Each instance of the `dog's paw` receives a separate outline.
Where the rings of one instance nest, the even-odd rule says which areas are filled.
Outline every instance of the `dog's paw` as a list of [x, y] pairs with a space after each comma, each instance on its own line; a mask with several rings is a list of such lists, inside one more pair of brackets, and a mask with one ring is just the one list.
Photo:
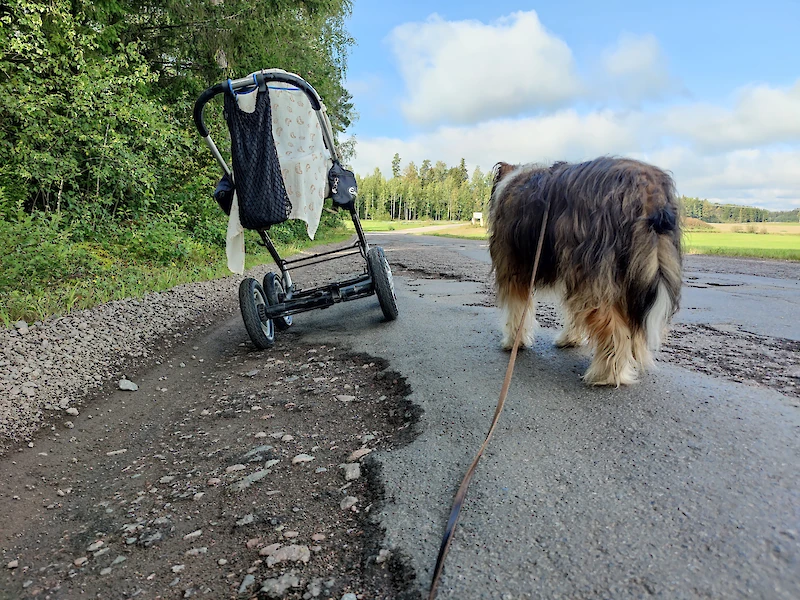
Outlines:
[[582, 378], [585, 383], [594, 386], [614, 386], [618, 388], [621, 385], [631, 385], [636, 383], [638, 379], [636, 370], [631, 364], [617, 365], [613, 365], [613, 363], [598, 364], [593, 362]]
[[[533, 345], [534, 341], [534, 337], [531, 335], [527, 336], [523, 335], [519, 345], [519, 350], [525, 350], [529, 348]], [[509, 352], [513, 349], [515, 337], [504, 337], [502, 341], [501, 346], [504, 350]]]
[[568, 332], [564, 331], [555, 339], [554, 343], [555, 347], [563, 349], [567, 348], [571, 348], [578, 347], [584, 344], [584, 338], [579, 338], [573, 335]]

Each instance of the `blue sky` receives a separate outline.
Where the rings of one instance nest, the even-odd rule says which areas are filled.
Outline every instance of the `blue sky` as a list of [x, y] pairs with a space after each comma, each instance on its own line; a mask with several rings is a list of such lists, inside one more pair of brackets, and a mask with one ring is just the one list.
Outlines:
[[524, 3], [500, 1], [441, 0], [402, 2], [355, 0], [348, 29], [357, 42], [348, 59], [347, 87], [353, 95], [359, 118], [347, 132], [357, 138], [356, 171], [365, 175], [377, 167], [389, 176], [392, 155], [399, 151], [403, 164], [430, 159], [455, 164], [464, 156], [470, 168], [490, 169], [495, 162], [551, 162], [557, 160], [584, 160], [606, 154], [637, 157], [673, 171], [680, 193], [722, 201], [782, 210], [800, 206], [800, 0], [766, 0], [755, 4], [735, 1], [647, 3], [622, 0]]

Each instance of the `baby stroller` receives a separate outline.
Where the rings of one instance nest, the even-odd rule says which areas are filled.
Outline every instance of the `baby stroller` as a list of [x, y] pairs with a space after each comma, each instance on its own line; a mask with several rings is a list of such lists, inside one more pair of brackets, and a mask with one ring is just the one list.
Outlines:
[[[246, 277], [240, 284], [239, 299], [243, 322], [256, 348], [267, 349], [275, 343], [275, 331], [290, 328], [294, 314], [376, 294], [386, 320], [396, 320], [398, 311], [391, 270], [382, 248], [368, 245], [355, 207], [356, 183], [353, 173], [342, 168], [324, 105], [314, 88], [299, 76], [281, 70], [273, 69], [255, 72], [243, 78], [219, 83], [205, 90], [194, 104], [195, 125], [225, 174], [213, 195], [229, 216], [227, 243], [228, 264], [232, 271], [242, 274], [244, 269], [243, 229], [256, 230], [281, 273], [267, 273], [262, 282]], [[269, 228], [290, 218], [306, 220], [309, 236], [313, 237], [320, 219], [323, 200], [332, 197], [334, 208], [349, 210], [358, 238], [352, 247], [289, 260], [282, 259], [268, 234]], [[357, 276], [310, 289], [301, 289], [292, 281], [289, 266], [298, 268], [358, 254], [364, 259], [363, 272]], [[225, 117], [231, 136], [231, 169], [226, 162], [211, 137], [203, 118], [204, 106], [219, 93], [225, 96]]]

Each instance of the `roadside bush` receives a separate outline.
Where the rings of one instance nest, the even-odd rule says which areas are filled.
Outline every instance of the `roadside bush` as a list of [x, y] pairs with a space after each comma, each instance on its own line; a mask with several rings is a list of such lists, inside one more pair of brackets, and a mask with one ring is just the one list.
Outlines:
[[705, 222], [700, 219], [693, 217], [686, 217], [682, 219], [682, 225], [685, 229], [696, 230], [714, 230], [715, 228], [711, 225]]
[[104, 261], [88, 252], [85, 247], [75, 243], [68, 225], [59, 216], [49, 217], [26, 216], [16, 222], [0, 221], [0, 238], [4, 240], [0, 250], [0, 292], [12, 290], [28, 291], [55, 282], [86, 277], [103, 271]]

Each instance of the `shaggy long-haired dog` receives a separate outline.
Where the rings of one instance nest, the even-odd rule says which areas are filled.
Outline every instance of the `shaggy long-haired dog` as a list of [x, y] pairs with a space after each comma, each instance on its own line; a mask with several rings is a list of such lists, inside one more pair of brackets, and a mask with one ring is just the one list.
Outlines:
[[550, 208], [535, 285], [536, 289], [551, 289], [561, 293], [565, 327], [555, 343], [559, 347], [578, 346], [588, 337], [595, 354], [583, 380], [594, 385], [632, 384], [637, 379], [637, 370], [652, 364], [652, 351], [659, 347], [662, 335], [678, 307], [681, 287], [681, 248], [678, 209], [673, 180], [667, 173], [651, 165], [628, 159], [602, 158], [578, 164], [557, 163], [550, 167], [499, 163], [495, 167], [490, 209], [489, 247], [496, 280], [497, 300], [502, 312], [503, 347], [511, 349], [526, 303], [532, 303], [523, 325], [522, 344], [532, 345], [536, 306], [528, 290], [545, 209]]

